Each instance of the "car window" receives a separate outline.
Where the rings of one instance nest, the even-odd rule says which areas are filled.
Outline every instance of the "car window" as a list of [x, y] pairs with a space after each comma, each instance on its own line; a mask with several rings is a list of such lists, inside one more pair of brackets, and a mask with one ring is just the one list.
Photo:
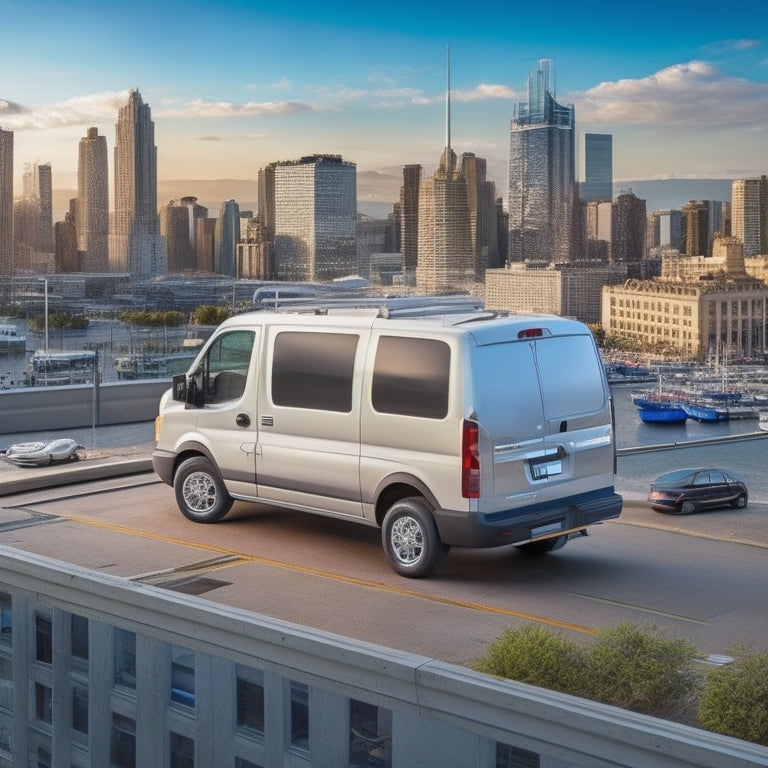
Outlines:
[[722, 484], [727, 482], [728, 478], [721, 472], [710, 472], [710, 483]]
[[706, 485], [710, 482], [709, 477], [710, 477], [708, 472], [701, 472], [696, 474], [693, 480], [692, 484], [696, 486]]

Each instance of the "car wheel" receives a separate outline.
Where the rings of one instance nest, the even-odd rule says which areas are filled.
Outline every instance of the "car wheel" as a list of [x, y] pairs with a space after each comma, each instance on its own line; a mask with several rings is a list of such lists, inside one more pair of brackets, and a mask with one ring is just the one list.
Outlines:
[[693, 514], [696, 510], [696, 505], [691, 501], [687, 500], [682, 503], [679, 509], [680, 509], [680, 514]]
[[385, 553], [393, 569], [399, 574], [407, 577], [416, 578], [428, 575], [436, 566], [448, 548], [441, 543], [435, 522], [429, 509], [423, 499], [416, 497], [399, 500], [390, 507], [385, 516], [382, 527], [382, 542]]
[[184, 460], [174, 476], [174, 488], [177, 505], [184, 516], [193, 522], [210, 523], [221, 520], [229, 511], [233, 503], [233, 498], [228, 494], [219, 474], [210, 461], [204, 457], [198, 456]]
[[742, 509], [746, 508], [748, 501], [747, 494], [742, 493], [735, 499], [730, 503], [733, 507], [738, 509]]
[[568, 536], [565, 535], [536, 541], [527, 542], [523, 544], [517, 545], [517, 548], [526, 552], [534, 554], [541, 554], [555, 551], [564, 547], [568, 540]]

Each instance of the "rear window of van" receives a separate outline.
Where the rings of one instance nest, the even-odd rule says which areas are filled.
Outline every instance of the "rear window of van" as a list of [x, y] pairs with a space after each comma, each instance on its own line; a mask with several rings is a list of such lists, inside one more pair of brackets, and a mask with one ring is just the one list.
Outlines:
[[372, 379], [372, 405], [376, 412], [434, 419], [444, 419], [448, 411], [450, 357], [450, 347], [442, 340], [388, 336], [381, 336], [378, 342]]

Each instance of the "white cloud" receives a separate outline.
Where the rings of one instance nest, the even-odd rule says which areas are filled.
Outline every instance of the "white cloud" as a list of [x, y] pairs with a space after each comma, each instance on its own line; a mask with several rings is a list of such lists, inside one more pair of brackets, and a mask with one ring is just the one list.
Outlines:
[[571, 94], [568, 100], [576, 104], [576, 119], [583, 124], [648, 125], [684, 128], [690, 131], [724, 128], [763, 129], [768, 108], [768, 84], [727, 76], [713, 64], [702, 61], [692, 61], [663, 69], [647, 77], [635, 80], [625, 79], [612, 82], [603, 82], [580, 94]]
[[225, 118], [288, 114], [310, 111], [315, 111], [317, 108], [307, 104], [296, 102], [248, 102], [241, 104], [229, 102], [208, 102], [201, 100], [196, 100], [173, 108], [163, 109], [153, 112], [153, 117], [171, 117], [176, 118], [183, 117], [192, 119], [199, 118]]
[[0, 100], [0, 114], [5, 129], [18, 131], [33, 130], [40, 130], [90, 124], [108, 119], [116, 120], [119, 108], [127, 102], [128, 90], [74, 97], [64, 102], [47, 106], [24, 106]]

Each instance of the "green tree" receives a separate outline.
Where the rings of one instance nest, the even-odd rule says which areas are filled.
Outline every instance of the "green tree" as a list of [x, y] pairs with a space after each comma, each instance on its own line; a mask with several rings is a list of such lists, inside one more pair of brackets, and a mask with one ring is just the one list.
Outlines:
[[223, 306], [209, 305], [201, 305], [196, 308], [193, 313], [193, 322], [199, 325], [218, 325], [228, 318], [230, 315], [229, 309]]

